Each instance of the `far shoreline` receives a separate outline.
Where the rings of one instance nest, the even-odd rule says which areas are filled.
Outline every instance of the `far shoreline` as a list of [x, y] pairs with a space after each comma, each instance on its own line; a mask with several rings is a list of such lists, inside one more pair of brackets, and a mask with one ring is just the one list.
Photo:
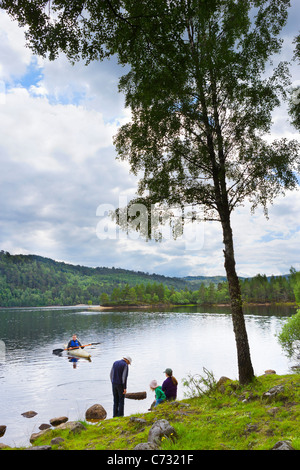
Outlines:
[[[101, 311], [117, 309], [134, 309], [161, 308], [171, 308], [194, 307], [226, 307], [230, 308], [230, 303], [218, 303], [212, 304], [208, 303], [198, 304], [180, 304], [158, 303], [152, 304], [120, 304], [92, 305], [86, 304], [64, 305], [53, 305], [31, 306], [0, 306], [0, 310], [10, 309], [9, 310], [16, 309], [14, 310], [23, 309], [33, 309], [31, 308], [40, 309], [57, 309], [61, 308], [64, 309], [81, 308], [85, 308], [91, 311]], [[267, 306], [274, 307], [290, 307], [299, 308], [300, 306], [295, 302], [244, 302], [242, 307], [251, 307], [258, 306], [267, 307]]]
[[[159, 308], [170, 308], [193, 307], [231, 307], [230, 303], [204, 304], [164, 304], [161, 303], [157, 304], [117, 304], [93, 306], [89, 306], [87, 310], [96, 311], [101, 311], [119, 309], [136, 309]], [[279, 307], [293, 307], [297, 308], [298, 306], [296, 302], [261, 302], [263, 303], [255, 302], [245, 302], [242, 307], [251, 307], [260, 306], [265, 307], [269, 306], [272, 307], [276, 306]]]

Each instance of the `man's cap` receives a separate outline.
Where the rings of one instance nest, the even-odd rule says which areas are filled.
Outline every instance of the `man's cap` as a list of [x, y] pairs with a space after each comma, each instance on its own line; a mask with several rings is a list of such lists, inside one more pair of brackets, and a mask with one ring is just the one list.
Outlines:
[[130, 365], [132, 362], [132, 358], [129, 356], [127, 355], [122, 357], [124, 358], [122, 359], [126, 359], [129, 363]]

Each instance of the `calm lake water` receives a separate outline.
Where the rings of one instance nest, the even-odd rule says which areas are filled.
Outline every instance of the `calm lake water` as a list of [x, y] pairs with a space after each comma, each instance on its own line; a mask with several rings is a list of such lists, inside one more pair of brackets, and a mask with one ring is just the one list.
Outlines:
[[[7, 431], [0, 441], [12, 446], [28, 446], [30, 435], [39, 431], [38, 426], [57, 416], [68, 416], [69, 420], [84, 419], [86, 408], [98, 402], [107, 410], [108, 418], [112, 417], [112, 396], [109, 376], [112, 363], [127, 353], [134, 359], [129, 371], [128, 392], [147, 391], [147, 399], [141, 401], [125, 400], [125, 415], [147, 411], [154, 398], [149, 388], [150, 381], [155, 378], [160, 384], [165, 378], [163, 371], [170, 366], [179, 383], [178, 398], [184, 398], [183, 378], [190, 374], [202, 374], [204, 367], [213, 372], [216, 379], [224, 375], [234, 379], [238, 378], [235, 341], [229, 309], [178, 308], [172, 311], [91, 311], [83, 307], [71, 308], [46, 308], [0, 309], [0, 425], [7, 425]], [[262, 375], [266, 369], [275, 369], [278, 374], [288, 373], [293, 364], [282, 350], [275, 335], [280, 331], [285, 321], [295, 310], [291, 309], [260, 307], [245, 310], [245, 317], [255, 375]], [[101, 341], [100, 345], [87, 348], [92, 355], [91, 363], [82, 358], [75, 362], [70, 360], [66, 355], [58, 356], [51, 353], [53, 349], [60, 348], [68, 341], [73, 333], [77, 334], [82, 344]], [[21, 414], [32, 409], [38, 413], [34, 418], [25, 418]]]

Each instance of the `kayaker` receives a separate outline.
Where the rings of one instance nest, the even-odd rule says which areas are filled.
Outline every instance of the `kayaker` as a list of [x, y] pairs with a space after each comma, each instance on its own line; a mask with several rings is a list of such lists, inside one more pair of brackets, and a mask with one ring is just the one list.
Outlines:
[[113, 363], [110, 374], [110, 378], [112, 383], [113, 401], [113, 417], [124, 416], [124, 406], [125, 396], [127, 389], [127, 379], [129, 370], [128, 365], [132, 364], [132, 360], [130, 356], [125, 356], [120, 360], [118, 360]]
[[74, 334], [72, 337], [72, 338], [69, 342], [67, 346], [67, 349], [79, 349], [80, 346], [83, 350], [83, 347], [77, 338], [78, 337]]

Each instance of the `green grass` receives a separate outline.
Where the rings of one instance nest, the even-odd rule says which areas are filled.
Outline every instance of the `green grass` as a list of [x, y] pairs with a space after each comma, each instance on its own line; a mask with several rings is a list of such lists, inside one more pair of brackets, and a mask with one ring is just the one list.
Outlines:
[[[270, 450], [278, 440], [288, 440], [295, 450], [300, 450], [300, 431], [299, 427], [300, 411], [300, 374], [295, 374], [281, 376], [275, 375], [258, 376], [250, 385], [241, 388], [237, 382], [228, 382], [224, 390], [214, 390], [209, 397], [205, 395], [197, 398], [191, 398], [177, 402], [176, 405], [168, 403], [160, 405], [155, 411], [136, 415], [146, 420], [146, 425], [130, 421], [130, 417], [116, 418], [103, 421], [93, 425], [83, 422], [87, 429], [76, 435], [71, 435], [68, 430], [61, 431], [54, 429], [34, 443], [34, 445], [48, 445], [53, 437], [60, 436], [66, 440], [54, 449], [80, 450], [84, 449], [107, 450], [131, 450], [139, 443], [147, 441], [149, 431], [154, 422], [159, 419], [167, 419], [175, 429], [177, 436], [176, 440], [168, 439], [162, 439], [161, 450]], [[262, 394], [276, 385], [284, 385], [284, 392], [277, 397], [270, 399], [265, 398]]]

